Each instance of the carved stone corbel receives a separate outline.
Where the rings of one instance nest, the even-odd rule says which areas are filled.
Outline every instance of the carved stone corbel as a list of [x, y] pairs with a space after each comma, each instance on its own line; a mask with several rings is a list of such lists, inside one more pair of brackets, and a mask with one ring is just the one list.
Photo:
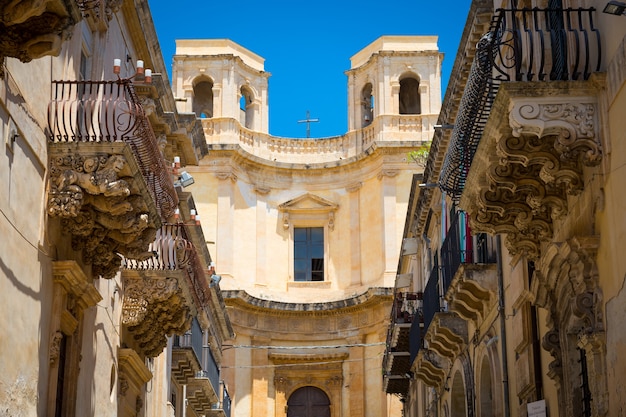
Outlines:
[[178, 289], [178, 281], [174, 278], [150, 278], [130, 279], [124, 275], [123, 279], [124, 291], [124, 298], [122, 310], [122, 323], [126, 325], [133, 326], [138, 324], [143, 320], [147, 313], [150, 306], [158, 301], [164, 301], [171, 297]]
[[47, 206], [48, 214], [52, 217], [60, 217], [63, 231], [72, 235], [71, 243], [74, 249], [82, 252], [83, 262], [91, 264], [94, 275], [110, 279], [118, 272], [121, 262], [120, 254], [129, 259], [145, 259], [151, 255], [146, 249], [154, 240], [156, 232], [154, 221], [158, 221], [156, 207], [147, 205], [151, 198], [144, 195], [143, 189], [135, 175], [136, 165], [130, 166], [127, 145], [119, 143], [120, 153], [108, 153], [98, 152], [98, 144], [87, 143], [85, 146], [65, 149], [61, 147], [51, 149], [50, 162], [50, 185]]

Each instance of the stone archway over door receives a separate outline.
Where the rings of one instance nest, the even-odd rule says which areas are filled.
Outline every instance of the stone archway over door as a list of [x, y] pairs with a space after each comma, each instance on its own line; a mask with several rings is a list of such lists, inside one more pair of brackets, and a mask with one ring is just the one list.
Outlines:
[[287, 405], [287, 417], [330, 417], [330, 402], [328, 396], [321, 389], [311, 386], [307, 386], [298, 389], [290, 396]]

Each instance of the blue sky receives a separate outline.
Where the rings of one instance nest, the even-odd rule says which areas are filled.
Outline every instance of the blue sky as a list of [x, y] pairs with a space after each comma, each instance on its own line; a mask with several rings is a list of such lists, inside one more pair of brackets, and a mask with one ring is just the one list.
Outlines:
[[227, 38], [265, 58], [265, 70], [271, 73], [269, 81], [269, 130], [272, 135], [286, 137], [306, 137], [306, 125], [297, 121], [304, 119], [308, 110], [312, 118], [318, 118], [320, 122], [311, 124], [311, 137], [326, 137], [344, 134], [347, 130], [347, 78], [344, 72], [350, 68], [350, 57], [379, 37], [385, 35], [437, 35], [439, 48], [445, 55], [442, 72], [442, 95], [447, 84], [471, 1], [457, 0], [450, 2], [427, 0], [402, 1], [394, 0], [372, 1], [318, 0], [309, 2], [260, 0], [220, 1], [178, 0], [174, 3], [161, 0], [150, 0], [149, 3], [166, 65], [170, 74], [176, 39], [198, 39]]

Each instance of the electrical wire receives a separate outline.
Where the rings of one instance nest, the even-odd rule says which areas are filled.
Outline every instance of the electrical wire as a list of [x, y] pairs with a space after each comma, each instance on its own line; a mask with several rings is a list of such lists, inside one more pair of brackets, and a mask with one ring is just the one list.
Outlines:
[[385, 342], [378, 342], [374, 343], [360, 343], [352, 344], [330, 345], [319, 345], [297, 346], [289, 346], [267, 345], [223, 345], [224, 349], [236, 348], [255, 349], [274, 349], [289, 350], [312, 349], [331, 349], [338, 348], [361, 347], [368, 347], [384, 345], [387, 343]]

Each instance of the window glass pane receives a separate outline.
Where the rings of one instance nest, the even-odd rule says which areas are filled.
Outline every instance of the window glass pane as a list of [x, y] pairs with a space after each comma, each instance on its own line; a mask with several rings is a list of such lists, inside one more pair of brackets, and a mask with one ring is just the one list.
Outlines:
[[306, 244], [296, 243], [294, 245], [294, 257], [297, 259], [307, 258], [307, 248]]
[[317, 227], [315, 228], [294, 228], [294, 281], [324, 281], [324, 227]]
[[296, 272], [304, 271], [306, 272], [308, 268], [309, 264], [308, 260], [306, 259], [295, 259], [294, 262], [294, 268]]
[[307, 238], [307, 229], [305, 228], [294, 228], [294, 241], [297, 242], [306, 242]]
[[314, 242], [323, 242], [324, 234], [324, 229], [320, 227], [316, 227], [318, 228], [310, 228], [311, 237], [311, 241]]
[[324, 256], [324, 252], [323, 245], [319, 244], [315, 244], [317, 245], [312, 245], [310, 249], [311, 249], [310, 253], [312, 258], [322, 258], [322, 260]]

